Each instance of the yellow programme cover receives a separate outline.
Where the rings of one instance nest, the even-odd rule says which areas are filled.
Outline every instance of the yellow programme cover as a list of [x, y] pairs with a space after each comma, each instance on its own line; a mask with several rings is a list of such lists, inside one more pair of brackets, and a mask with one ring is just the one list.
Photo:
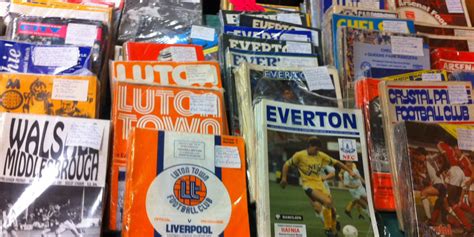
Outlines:
[[79, 117], [96, 118], [97, 114], [98, 87], [96, 76], [70, 76], [23, 74], [5, 73], [7, 74], [0, 74], [0, 112], [26, 113], [33, 114], [43, 114], [70, 117]]

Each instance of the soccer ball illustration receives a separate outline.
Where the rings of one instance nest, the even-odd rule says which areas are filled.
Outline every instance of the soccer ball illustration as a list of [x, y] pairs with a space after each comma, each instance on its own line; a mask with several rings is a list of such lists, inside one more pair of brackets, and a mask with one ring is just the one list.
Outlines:
[[347, 225], [343, 227], [342, 232], [344, 236], [345, 237], [356, 237], [358, 236], [358, 232], [357, 228], [351, 225]]

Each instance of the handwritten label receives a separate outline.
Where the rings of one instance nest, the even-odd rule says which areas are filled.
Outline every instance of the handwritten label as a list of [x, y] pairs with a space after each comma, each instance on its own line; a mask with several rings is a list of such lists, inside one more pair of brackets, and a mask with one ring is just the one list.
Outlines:
[[446, 5], [449, 13], [464, 13], [464, 9], [462, 5], [461, 0], [446, 0]]
[[203, 94], [201, 95], [194, 94], [190, 95], [190, 112], [194, 114], [209, 115], [217, 115], [218, 113], [218, 107], [217, 96], [213, 94]]
[[310, 90], [334, 90], [335, 88], [332, 81], [328, 70], [327, 67], [314, 67], [316, 68], [305, 69], [303, 72], [307, 83]]
[[402, 55], [417, 56], [424, 56], [423, 45], [423, 39], [421, 38], [413, 37], [395, 36], [391, 36], [391, 40], [392, 52], [394, 54]]
[[89, 80], [83, 80], [61, 79], [53, 79], [53, 85], [51, 98], [54, 100], [83, 101], [87, 101], [89, 84]]
[[241, 162], [238, 147], [230, 146], [224, 146], [216, 145], [215, 148], [215, 165], [216, 167], [227, 168], [241, 168]]
[[458, 145], [459, 149], [464, 150], [474, 151], [474, 130], [457, 128]]
[[448, 86], [448, 92], [449, 100], [451, 104], [461, 104], [468, 103], [468, 97], [466, 89], [466, 87], [462, 85], [450, 85], [452, 86]]
[[422, 81], [442, 81], [442, 77], [440, 73], [423, 73], [422, 76]]
[[279, 21], [296, 24], [298, 25], [302, 25], [302, 23], [301, 19], [299, 15], [294, 13], [280, 13], [278, 14], [277, 15], [277, 20]]
[[196, 49], [192, 47], [180, 47], [172, 46], [174, 47], [169, 47], [169, 51], [171, 55], [172, 61], [177, 62], [188, 62], [197, 61], [197, 58]]
[[71, 124], [68, 132], [66, 140], [66, 146], [74, 146], [89, 147], [97, 150], [101, 149], [103, 133], [104, 131], [104, 127], [95, 122], [75, 122]]
[[192, 84], [196, 83], [201, 84], [213, 81], [211, 80], [214, 76], [212, 68], [210, 65], [187, 65], [185, 69], [186, 73], [186, 76], [189, 83]]
[[280, 35], [280, 40], [292, 41], [296, 41], [307, 42], [308, 38], [307, 36], [303, 35], [296, 34], [292, 34], [282, 33], [281, 37]]
[[214, 39], [215, 30], [214, 28], [206, 27], [195, 25], [193, 25], [191, 29], [191, 32], [190, 37], [196, 39], [201, 39], [207, 41], [213, 41]]
[[78, 47], [35, 47], [33, 51], [32, 60], [33, 58], [33, 64], [39, 66], [59, 67], [63, 67], [67, 68], [72, 67], [76, 65], [79, 59], [80, 53]]
[[291, 41], [287, 41], [286, 44], [287, 48], [287, 52], [292, 53], [296, 53], [311, 54], [312, 52], [311, 47], [312, 47], [310, 43], [296, 42]]
[[65, 41], [66, 44], [85, 46], [89, 46], [89, 47], [93, 46], [95, 41], [97, 37], [97, 33], [98, 31], [97, 26], [93, 25], [83, 24], [70, 23], [67, 27], [67, 31]]
[[384, 31], [388, 32], [401, 33], [409, 33], [408, 26], [407, 28], [407, 23], [403, 21], [394, 21], [387, 20], [383, 21], [383, 27]]

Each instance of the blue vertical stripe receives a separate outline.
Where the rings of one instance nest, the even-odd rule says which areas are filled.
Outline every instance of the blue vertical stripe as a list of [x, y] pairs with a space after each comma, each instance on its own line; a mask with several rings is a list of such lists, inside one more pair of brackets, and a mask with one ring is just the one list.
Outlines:
[[165, 132], [163, 131], [159, 131], [158, 134], [158, 145], [157, 149], [158, 149], [157, 153], [158, 157], [157, 166], [157, 175], [161, 173], [163, 171], [164, 159], [164, 152], [165, 136]]
[[[220, 167], [215, 167], [215, 172], [214, 172], [217, 178], [218, 177], [221, 181], [222, 179], [222, 171]], [[215, 136], [215, 146], [220, 145], [221, 145], [221, 137], [219, 136]], [[218, 236], [220, 237], [224, 237], [224, 233], [223, 233]]]
[[[164, 148], [165, 140], [164, 142], [165, 136], [165, 132], [163, 131], [158, 131], [158, 137], [157, 156], [157, 165], [156, 169], [157, 175], [161, 173], [163, 171], [164, 159]], [[161, 235], [155, 229], [154, 232], [154, 237], [161, 237]]]

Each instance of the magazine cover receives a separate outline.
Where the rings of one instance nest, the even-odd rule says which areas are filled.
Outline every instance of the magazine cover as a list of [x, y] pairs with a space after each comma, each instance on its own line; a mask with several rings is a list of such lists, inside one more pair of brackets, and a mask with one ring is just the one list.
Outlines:
[[[474, 106], [472, 103], [472, 86], [470, 82], [414, 82], [392, 81], [384, 81], [379, 84], [380, 105], [381, 104], [384, 131], [389, 160], [395, 159], [396, 144], [393, 129], [395, 123], [403, 121], [415, 121], [437, 123], [447, 122], [452, 123], [464, 122], [473, 120]], [[403, 196], [394, 188], [395, 201], [400, 202], [399, 198]], [[402, 220], [401, 210], [397, 210], [398, 220]], [[393, 179], [397, 179], [398, 172], [392, 172]]]
[[386, 146], [385, 139], [381, 106], [379, 96], [378, 85], [382, 80], [393, 81], [447, 81], [447, 75], [445, 71], [435, 70], [424, 70], [411, 73], [403, 74], [379, 79], [367, 78], [359, 80], [355, 83], [355, 104], [356, 108], [362, 109], [365, 119], [365, 125], [367, 140], [368, 157], [369, 157], [373, 190], [374, 204], [375, 209], [381, 211], [395, 211], [395, 203], [392, 188], [392, 181], [390, 173], [390, 166]]
[[3, 113], [2, 118], [2, 135], [0, 165], [2, 169], [0, 176], [0, 210], [2, 214], [2, 233], [6, 236], [32, 237], [36, 236], [100, 236], [104, 203], [109, 142], [110, 122], [105, 120], [82, 119], [7, 113]]
[[365, 142], [363, 118], [360, 110], [341, 109], [293, 104], [263, 99], [257, 103], [254, 109], [257, 132], [257, 214], [257, 226], [259, 236], [290, 236], [296, 233], [300, 236], [336, 236], [340, 229], [349, 229], [357, 236], [379, 236], [373, 208]]
[[396, 11], [388, 10], [384, 10], [384, 8], [377, 9], [373, 8], [349, 6], [337, 5], [333, 5], [326, 11], [325, 12], [323, 20], [323, 24], [332, 17], [332, 14], [339, 14], [351, 16], [368, 17], [386, 18], [390, 18], [394, 19], [398, 18], [398, 14]]
[[205, 60], [204, 54], [202, 46], [193, 45], [185, 44], [162, 44], [139, 42], [127, 42], [123, 44], [124, 50], [124, 56], [126, 61], [169, 61], [182, 62], [201, 61]]
[[122, 43], [128, 41], [143, 41], [161, 43], [171, 43], [186, 40], [190, 37], [192, 25], [202, 25], [202, 17], [203, 13], [202, 8], [202, 1], [198, 0], [196, 1], [166, 0], [160, 1], [160, 4], [153, 0], [145, 1], [126, 1], [124, 9], [124, 13], [121, 19], [118, 35], [118, 41]]
[[146, 61], [113, 61], [111, 64], [111, 78], [112, 82], [125, 81], [130, 81], [150, 85], [161, 85], [165, 86], [169, 85], [176, 86], [189, 86], [215, 88], [222, 88], [221, 75], [219, 64], [216, 62], [209, 61], [195, 62], [168, 62]]
[[0, 72], [23, 73], [47, 74], [54, 75], [68, 74], [83, 75], [91, 75], [91, 47], [63, 46], [43, 45], [10, 41], [0, 40], [0, 58], [3, 58], [0, 62]]
[[35, 17], [51, 17], [71, 19], [78, 19], [94, 21], [99, 21], [105, 24], [108, 28], [110, 33], [112, 22], [112, 8], [100, 6], [95, 6], [67, 3], [58, 1], [42, 0], [37, 0], [30, 2], [25, 2], [21, 0], [12, 0], [8, 10], [10, 14], [15, 15]]
[[347, 27], [343, 31], [344, 37], [341, 42], [346, 42], [345, 47], [338, 52], [346, 56], [342, 60], [346, 63], [342, 64], [346, 70], [347, 82], [354, 82], [359, 77], [368, 77], [379, 78], [421, 70], [426, 70], [430, 68], [429, 46], [422, 37], [410, 34], [403, 34], [351, 28]]
[[16, 74], [4, 73], [0, 75], [0, 112], [24, 113], [54, 115], [58, 116], [96, 118], [98, 115], [97, 106], [98, 102], [98, 91], [97, 78], [94, 76], [61, 76], [25, 74]]
[[302, 30], [289, 30], [291, 31], [286, 30], [266, 29], [262, 29], [249, 27], [237, 26], [224, 26], [224, 30], [223, 33], [238, 36], [254, 38], [263, 39], [284, 40], [291, 41], [308, 42], [312, 42], [312, 37], [310, 31]]
[[245, 15], [274, 20], [303, 25], [307, 26], [307, 22], [305, 14], [297, 12], [279, 11], [271, 12], [247, 12], [227, 10], [222, 10], [219, 12], [219, 16], [222, 26], [241, 26], [239, 20], [240, 15], [246, 14]]
[[444, 25], [471, 26], [470, 18], [466, 7], [465, 0], [452, 1], [448, 0], [395, 0], [396, 6], [397, 9], [401, 18], [410, 19], [417, 21], [435, 25]]
[[199, 88], [187, 88], [179, 87], [155, 86], [125, 82], [117, 82], [114, 89], [112, 108], [112, 119], [114, 128], [113, 147], [113, 158], [111, 176], [111, 197], [109, 218], [109, 229], [116, 230], [121, 227], [116, 225], [116, 221], [120, 214], [118, 206], [118, 198], [120, 194], [118, 188], [119, 169], [126, 166], [127, 160], [127, 140], [134, 127], [171, 131], [222, 135], [220, 134], [228, 134], [222, 91], [218, 90], [214, 90]]
[[455, 237], [472, 236], [472, 220], [474, 197], [472, 178], [473, 168], [472, 164], [474, 147], [471, 145], [474, 132], [474, 122], [451, 124], [439, 123], [405, 122], [396, 125], [398, 129], [397, 133], [400, 147], [394, 162], [399, 168], [403, 170], [399, 185], [404, 191], [404, 197], [409, 196], [409, 198], [403, 198], [403, 204], [406, 227], [405, 233], [409, 236], [451, 236]]
[[338, 14], [333, 14], [331, 24], [327, 24], [325, 28], [324, 27], [325, 33], [325, 44], [326, 42], [325, 51], [326, 53], [325, 58], [329, 64], [334, 65], [338, 68], [338, 43], [340, 39], [337, 37], [341, 36], [338, 33], [342, 27], [347, 27], [359, 29], [363, 29], [379, 31], [399, 33], [415, 33], [414, 22], [409, 20], [386, 18], [363, 17]]
[[259, 66], [247, 63], [243, 63], [234, 71], [235, 77], [235, 86], [237, 93], [237, 97], [239, 117], [239, 129], [246, 142], [247, 158], [250, 172], [249, 181], [251, 199], [254, 200], [255, 174], [255, 122], [253, 114], [253, 105], [259, 100], [264, 98], [278, 100], [296, 104], [326, 106], [331, 107], [342, 107], [341, 99], [342, 101], [337, 70], [331, 67], [319, 67], [315, 68], [303, 67], [293, 67], [279, 68]]
[[474, 52], [457, 51], [446, 48], [440, 48], [433, 51], [431, 55], [433, 63], [432, 61], [433, 68], [446, 70], [451, 73], [460, 70], [470, 71], [474, 71]]
[[6, 34], [7, 39], [15, 41], [23, 41], [42, 44], [53, 45], [74, 45], [78, 46], [91, 47], [91, 57], [92, 69], [94, 73], [99, 73], [103, 62], [107, 47], [108, 40], [107, 36], [109, 31], [107, 25], [100, 21], [84, 19], [72, 19], [66, 18], [20, 15], [21, 16], [13, 15], [12, 19], [7, 27]]
[[126, 189], [124, 208], [124, 220], [123, 236], [213, 236], [233, 236], [250, 237], [247, 201], [245, 153], [244, 140], [238, 137], [208, 135], [162, 131], [156, 131], [145, 129], [135, 129], [127, 170]]
[[[311, 32], [312, 36], [312, 42], [314, 46], [317, 49], [316, 52], [321, 55], [322, 51], [321, 30], [319, 29], [308, 27], [304, 27], [298, 24], [288, 23], [283, 21], [273, 20], [262, 18], [246, 15], [245, 14], [239, 16], [240, 21], [238, 26], [266, 29], [291, 30], [306, 30]], [[318, 58], [321, 60], [323, 58]]]
[[340, 59], [341, 61], [339, 70], [342, 76], [341, 84], [344, 98], [354, 98], [353, 95], [354, 82], [359, 78], [369, 77], [372, 78], [379, 78], [411, 72], [430, 69], [430, 60], [429, 47], [422, 37], [410, 34], [393, 33], [351, 28], [347, 27], [342, 31], [343, 36], [341, 38], [340, 44], [345, 44], [339, 48]]
[[261, 39], [245, 37], [238, 36], [226, 34], [221, 35], [221, 47], [223, 54], [228, 49], [235, 49], [245, 51], [252, 52], [283, 53], [294, 53], [311, 55], [312, 54], [317, 54], [318, 51], [314, 48], [310, 42], [284, 41], [268, 39]]
[[254, 52], [235, 49], [228, 49], [226, 52], [226, 75], [224, 83], [224, 86], [226, 90], [226, 103], [230, 113], [230, 130], [232, 135], [240, 135], [240, 129], [238, 111], [238, 104], [236, 94], [234, 74], [231, 71], [243, 62], [246, 62], [252, 64], [264, 66], [281, 67], [290, 67], [294, 66], [305, 67], [318, 67], [318, 59], [316, 55], [297, 54], [287, 53], [282, 53]]

